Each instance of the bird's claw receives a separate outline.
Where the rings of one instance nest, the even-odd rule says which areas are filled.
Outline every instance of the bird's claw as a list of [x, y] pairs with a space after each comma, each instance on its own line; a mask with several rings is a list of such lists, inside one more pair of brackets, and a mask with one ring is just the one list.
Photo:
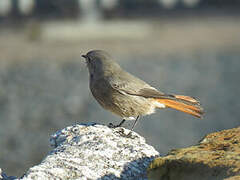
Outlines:
[[115, 128], [119, 127], [119, 125], [115, 125], [111, 123], [109, 123], [108, 126], [110, 128]]

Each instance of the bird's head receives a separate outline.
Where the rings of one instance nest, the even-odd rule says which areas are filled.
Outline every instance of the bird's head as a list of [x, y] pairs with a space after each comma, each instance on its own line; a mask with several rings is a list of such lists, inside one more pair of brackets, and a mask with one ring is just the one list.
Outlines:
[[89, 51], [86, 55], [82, 55], [82, 56], [86, 61], [87, 66], [89, 71], [89, 74], [92, 76], [96, 76], [103, 75], [107, 73], [116, 71], [119, 69], [121, 69], [119, 65], [114, 61], [113, 61], [111, 56], [105, 51], [101, 50], [91, 50], [93, 51]]

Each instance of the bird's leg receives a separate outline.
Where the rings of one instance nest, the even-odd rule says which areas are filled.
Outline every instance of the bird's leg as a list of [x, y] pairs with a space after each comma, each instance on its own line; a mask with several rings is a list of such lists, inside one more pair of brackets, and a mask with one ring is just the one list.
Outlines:
[[[127, 135], [125, 134], [124, 136], [128, 138], [132, 137], [131, 136], [131, 133], [133, 130], [139, 118], [139, 116], [137, 116], [130, 131]], [[114, 125], [111, 123], [109, 123], [108, 127], [112, 128], [121, 127], [126, 120], [124, 118], [118, 125]]]
[[111, 123], [109, 123], [108, 127], [113, 128], [121, 127], [124, 123], [126, 120], [124, 118], [118, 125], [114, 125]]
[[124, 123], [126, 120], [124, 118], [117, 126], [117, 127], [121, 127]]
[[137, 116], [130, 131], [126, 136], [126, 137], [130, 138], [132, 136], [132, 132], [139, 118], [139, 116]]
[[137, 116], [137, 118], [135, 120], [131, 129], [132, 132], [133, 130], [133, 129], [135, 126], [139, 118], [139, 116]]

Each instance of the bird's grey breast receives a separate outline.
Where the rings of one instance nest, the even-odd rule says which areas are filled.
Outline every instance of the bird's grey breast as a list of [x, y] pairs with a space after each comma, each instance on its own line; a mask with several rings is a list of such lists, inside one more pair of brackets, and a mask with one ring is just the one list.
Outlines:
[[105, 79], [107, 78], [102, 77], [100, 78], [94, 79], [90, 79], [90, 89], [93, 95], [98, 102], [105, 108], [112, 105], [112, 97], [113, 90], [111, 86], [109, 84], [108, 80]]

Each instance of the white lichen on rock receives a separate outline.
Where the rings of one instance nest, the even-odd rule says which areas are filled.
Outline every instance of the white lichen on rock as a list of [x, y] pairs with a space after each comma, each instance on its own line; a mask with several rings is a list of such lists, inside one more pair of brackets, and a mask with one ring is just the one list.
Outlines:
[[50, 138], [51, 145], [55, 147], [42, 162], [42, 163], [29, 169], [25, 176], [21, 179], [82, 179], [80, 180], [89, 179], [107, 180], [114, 179], [147, 179], [146, 170], [149, 164], [155, 156], [160, 154], [151, 146], [145, 143], [145, 139], [133, 131], [129, 137], [125, 137], [130, 131], [122, 127], [118, 128], [112, 129], [102, 125], [91, 123], [89, 124], [84, 124], [71, 126], [57, 132]]

